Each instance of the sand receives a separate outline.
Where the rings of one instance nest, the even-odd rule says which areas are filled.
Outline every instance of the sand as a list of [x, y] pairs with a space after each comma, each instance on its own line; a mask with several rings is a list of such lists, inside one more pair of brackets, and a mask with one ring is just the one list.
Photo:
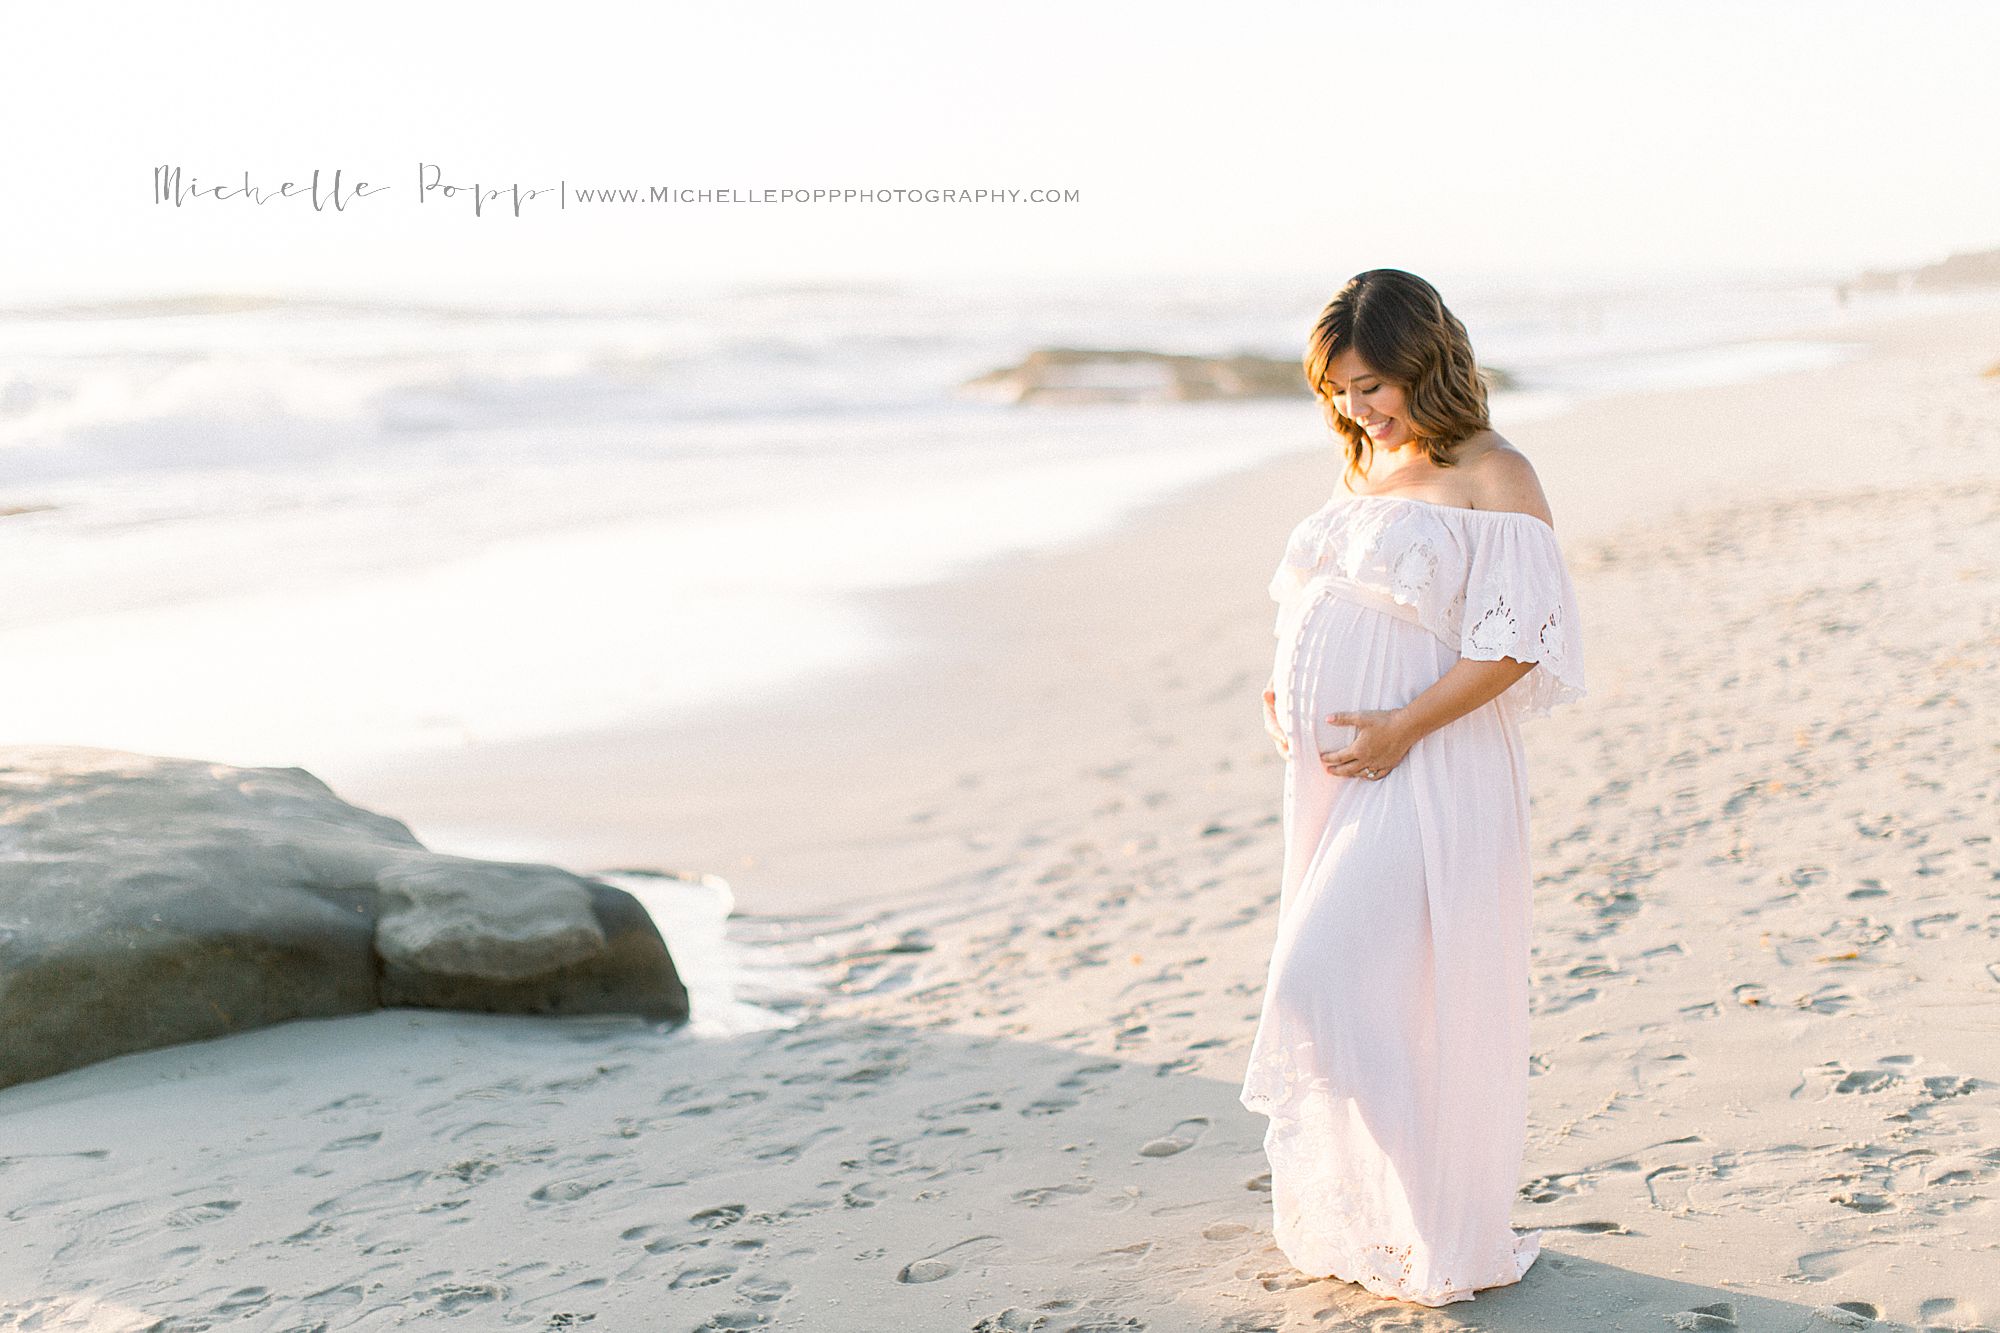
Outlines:
[[520, 815], [525, 843], [570, 829], [573, 867], [697, 866], [729, 876], [742, 901], [733, 934], [796, 987], [768, 997], [787, 1026], [717, 1038], [620, 1021], [549, 1022], [405, 1011], [287, 1027], [117, 1060], [0, 1094], [0, 1329], [382, 1329], [434, 1318], [493, 1328], [912, 1330], [1612, 1329], [2000, 1326], [2000, 935], [1992, 838], [2000, 742], [2000, 383], [1979, 377], [2000, 348], [2000, 305], [1840, 326], [1866, 353], [1845, 365], [1747, 384], [1622, 397], [1507, 432], [1543, 472], [1583, 607], [1592, 697], [1528, 728], [1535, 828], [1534, 1052], [1530, 1137], [1514, 1225], [1545, 1229], [1545, 1251], [1522, 1283], [1437, 1311], [1294, 1273], [1271, 1243], [1261, 1120], [1236, 1103], [1275, 923], [1280, 769], [1258, 715], [1273, 644], [1264, 585], [1290, 525], [1331, 491], [1331, 452], [1264, 466], [1161, 505], [1109, 538], [879, 599], [919, 643], [921, 668], [829, 681], [792, 707], [536, 747], [342, 790], [351, 800], [457, 827]]

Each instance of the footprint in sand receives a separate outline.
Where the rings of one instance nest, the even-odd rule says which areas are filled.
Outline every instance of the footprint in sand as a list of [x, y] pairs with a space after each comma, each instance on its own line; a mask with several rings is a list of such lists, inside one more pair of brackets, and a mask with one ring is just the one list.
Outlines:
[[1291, 1290], [1306, 1286], [1318, 1280], [1297, 1271], [1293, 1270], [1268, 1272], [1257, 1275], [1259, 1284], [1266, 1292], [1274, 1293]]
[[338, 1110], [369, 1109], [377, 1107], [381, 1104], [376, 1097], [365, 1093], [354, 1093], [323, 1105], [307, 1113], [315, 1116]]
[[450, 1142], [457, 1142], [470, 1137], [490, 1137], [496, 1135], [509, 1135], [519, 1131], [519, 1126], [497, 1121], [480, 1121], [453, 1128], [447, 1137]]
[[1039, 1099], [1021, 1108], [1020, 1113], [1023, 1117], [1036, 1117], [1052, 1115], [1075, 1108], [1078, 1104], [1076, 1098], [1052, 1096]]
[[1815, 993], [1798, 995], [1792, 1002], [1795, 1007], [1825, 1014], [1839, 1013], [1853, 1003], [1853, 995], [1833, 985], [1822, 985]]
[[1102, 1062], [1080, 1067], [1058, 1083], [1059, 1087], [1071, 1088], [1087, 1086], [1087, 1080], [1096, 1076], [1116, 1073], [1124, 1067], [1120, 1062]]
[[209, 1313], [220, 1316], [246, 1314], [269, 1303], [271, 1298], [268, 1289], [260, 1286], [240, 1288], [228, 1296]]
[[1138, 1268], [1153, 1247], [1153, 1241], [1140, 1241], [1133, 1244], [1104, 1251], [1076, 1262], [1074, 1266], [1078, 1271], [1097, 1270], [1130, 1270]]
[[916, 1113], [919, 1119], [932, 1120], [1000, 1111], [1004, 1105], [997, 1095], [987, 1092], [980, 1092], [959, 1097], [919, 1109]]
[[670, 1113], [675, 1116], [704, 1116], [719, 1111], [732, 1111], [746, 1105], [752, 1105], [765, 1101], [770, 1094], [765, 1089], [739, 1089], [716, 1102], [690, 1105]]
[[1959, 914], [1955, 912], [1943, 912], [1916, 918], [1910, 922], [1910, 928], [1913, 934], [1920, 939], [1936, 939], [1947, 933], [1945, 928], [1948, 924], [1957, 920]]
[[1834, 1194], [1830, 1197], [1832, 1202], [1861, 1213], [1867, 1214], [1878, 1213], [1891, 1210], [1897, 1205], [1883, 1195], [1859, 1192]]
[[482, 1158], [475, 1157], [458, 1160], [432, 1174], [442, 1178], [452, 1178], [464, 1184], [475, 1184], [496, 1174], [502, 1169], [499, 1163]]
[[541, 1203], [565, 1203], [580, 1199], [613, 1183], [610, 1179], [593, 1180], [572, 1178], [549, 1183], [532, 1192], [530, 1198]]
[[746, 1215], [747, 1207], [741, 1204], [728, 1204], [701, 1210], [691, 1215], [688, 1221], [693, 1225], [706, 1229], [717, 1230], [733, 1225], [741, 1220]]
[[1926, 1096], [1934, 1100], [1944, 1100], [1971, 1093], [1983, 1083], [1977, 1078], [1943, 1075], [1924, 1077], [1923, 1084]]
[[364, 1298], [364, 1292], [359, 1284], [351, 1283], [335, 1287], [326, 1288], [305, 1295], [303, 1299], [307, 1305], [327, 1305], [347, 1307], [359, 1304]]
[[382, 1137], [381, 1131], [373, 1131], [351, 1136], [327, 1143], [319, 1151], [326, 1153], [349, 1151], [369, 1147], [379, 1141]]
[[908, 1284], [928, 1283], [950, 1277], [958, 1272], [962, 1264], [997, 1249], [1002, 1242], [998, 1236], [985, 1235], [969, 1238], [919, 1259], [903, 1267], [897, 1275], [897, 1281]]
[[1600, 993], [1597, 987], [1585, 987], [1576, 991], [1537, 1000], [1533, 1011], [1538, 1016], [1553, 1016], [1596, 1000]]
[[403, 1175], [369, 1182], [313, 1205], [308, 1211], [314, 1217], [364, 1212], [375, 1212], [387, 1208], [407, 1206], [409, 1194], [431, 1174], [426, 1171], [414, 1171]]
[[457, 1316], [484, 1305], [505, 1300], [509, 1294], [508, 1289], [492, 1284], [447, 1284], [416, 1293], [421, 1298], [430, 1298], [435, 1309], [449, 1316]]
[[1590, 1181], [1585, 1173], [1565, 1173], [1536, 1178], [1520, 1188], [1518, 1192], [1521, 1197], [1530, 1203], [1547, 1203], [1579, 1193]]
[[1889, 1070], [1873, 1069], [1847, 1072], [1832, 1088], [1836, 1094], [1865, 1094], [1874, 1092], [1900, 1081], [1900, 1076]]
[[1147, 1142], [1137, 1150], [1140, 1156], [1157, 1158], [1173, 1156], [1195, 1146], [1200, 1140], [1210, 1122], [1206, 1117], [1194, 1117], [1179, 1122], [1165, 1135]]
[[752, 1156], [755, 1161], [765, 1162], [790, 1163], [796, 1160], [808, 1149], [823, 1139], [841, 1133], [840, 1126], [823, 1126], [808, 1133], [802, 1138], [795, 1141], [768, 1144], [754, 1151]]
[[1048, 1320], [1046, 1315], [1010, 1307], [995, 1314], [984, 1316], [972, 1325], [971, 1333], [1039, 1333], [1048, 1327]]
[[1240, 928], [1263, 917], [1266, 909], [1260, 905], [1251, 905], [1240, 908], [1234, 915], [1217, 922], [1212, 923], [1204, 928], [1210, 931], [1216, 931]]
[[780, 1279], [756, 1275], [751, 1275], [739, 1282], [736, 1289], [745, 1299], [762, 1304], [775, 1303], [783, 1300], [792, 1290], [791, 1284]]
[[1856, 1251], [1843, 1247], [1804, 1253], [1796, 1259], [1794, 1272], [1786, 1276], [1789, 1281], [1801, 1283], [1814, 1283], [1827, 1281], [1842, 1276], [1854, 1265]]
[[1071, 1182], [1066, 1184], [1020, 1190], [1011, 1196], [1012, 1201], [1030, 1207], [1039, 1207], [1066, 1197], [1073, 1197], [1090, 1193], [1094, 1187], [1089, 1183]]
[[861, 1208], [872, 1207], [888, 1195], [887, 1187], [871, 1182], [861, 1182], [848, 1189], [842, 1196], [842, 1203], [849, 1208]]
[[185, 1206], [167, 1214], [164, 1220], [170, 1227], [183, 1228], [201, 1225], [227, 1216], [241, 1206], [238, 1200], [214, 1200]]
[[718, 1263], [685, 1268], [667, 1283], [669, 1289], [680, 1290], [709, 1286], [726, 1280], [737, 1272], [736, 1266], [724, 1263]]
[[548, 1081], [540, 1085], [543, 1092], [585, 1091], [607, 1079], [614, 1079], [634, 1067], [629, 1064], [598, 1065], [589, 1073]]
[[1729, 1302], [1719, 1302], [1711, 1304], [1698, 1306], [1667, 1316], [1672, 1328], [1682, 1330], [1713, 1330], [1734, 1329], [1738, 1327], [1734, 1306]]

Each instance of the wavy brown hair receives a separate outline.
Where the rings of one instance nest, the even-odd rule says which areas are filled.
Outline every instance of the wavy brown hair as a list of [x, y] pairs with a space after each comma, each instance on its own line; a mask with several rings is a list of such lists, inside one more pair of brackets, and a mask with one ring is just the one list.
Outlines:
[[1363, 429], [1334, 409], [1326, 380], [1331, 362], [1350, 348], [1381, 377], [1404, 388], [1408, 426], [1432, 463], [1441, 467], [1453, 466], [1455, 447], [1490, 426], [1486, 384], [1475, 359], [1465, 327], [1426, 280], [1398, 269], [1373, 269], [1352, 277], [1325, 307], [1314, 328], [1303, 361], [1306, 380], [1321, 402], [1330, 426], [1345, 441], [1344, 483], [1352, 490], [1351, 479], [1372, 461], [1372, 442]]

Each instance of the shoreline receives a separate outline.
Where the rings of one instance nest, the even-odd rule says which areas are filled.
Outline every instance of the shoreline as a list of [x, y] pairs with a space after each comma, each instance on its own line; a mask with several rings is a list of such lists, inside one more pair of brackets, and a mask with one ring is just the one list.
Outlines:
[[[1100, 738], [1102, 717], [1122, 718], [1140, 744], [1157, 719], [1128, 689], [1130, 644], [1156, 655], [1178, 643], [1222, 634], [1234, 646], [1244, 725], [1259, 735], [1257, 694], [1269, 657], [1265, 585], [1288, 530], [1338, 485], [1332, 445], [1282, 457], [1145, 505], [1091, 538], [1039, 551], [995, 557], [945, 582], [850, 594], [850, 604], [901, 645], [895, 658], [832, 671], [818, 687], [790, 690], [782, 717], [763, 699], [686, 717], [385, 762], [334, 781], [345, 799], [401, 817], [428, 846], [457, 854], [549, 861], [584, 872], [644, 867], [720, 874], [746, 914], [915, 901], [951, 891], [961, 877], [941, 870], [982, 847], [982, 829], [1046, 802], [1049, 776], [1120, 765], [1122, 745]], [[1618, 393], [1503, 431], [1537, 463], [1567, 552], [1633, 526], [1761, 495], [1867, 486], [1884, 453], [1847, 425], [1860, 400], [1849, 362], [1708, 388]], [[1924, 370], [1942, 331], [1981, 332], [2000, 349], [2000, 297], [1979, 307], [1872, 315], [1864, 326], [1841, 320], [1771, 335], [1772, 340], [1866, 341], [1862, 359], [1896, 375]], [[1772, 394], [1789, 403], [1759, 445], [1704, 453], [1700, 440], [1730, 422], [1766, 418]], [[1933, 475], [1950, 460], [1916, 450], [1888, 456], [1903, 477]], [[1177, 631], [1161, 628], [1161, 597], [1213, 616]], [[1939, 373], [1976, 374], [1994, 358], [1969, 342], [1961, 361]], [[1652, 440], [1655, 445], [1606, 453], [1602, 440]], [[1187, 532], [1218, 533], [1217, 542], [1190, 545]]]

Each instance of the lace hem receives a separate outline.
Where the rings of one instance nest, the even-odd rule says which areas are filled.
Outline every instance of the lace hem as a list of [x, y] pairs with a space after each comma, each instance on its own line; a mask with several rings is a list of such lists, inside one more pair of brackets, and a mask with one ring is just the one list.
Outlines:
[[1520, 1281], [1539, 1255], [1543, 1231], [1516, 1232], [1504, 1249], [1498, 1265], [1512, 1275], [1474, 1286], [1461, 1284], [1449, 1279], [1427, 1286], [1411, 1282], [1411, 1247], [1376, 1244], [1365, 1246], [1349, 1272], [1334, 1271], [1323, 1275], [1358, 1285], [1377, 1296], [1432, 1307], [1476, 1299], [1476, 1292]]
[[[1301, 1127], [1332, 1116], [1342, 1100], [1324, 1076], [1306, 1073], [1288, 1051], [1269, 1063], [1254, 1063], [1238, 1096], [1243, 1106], [1272, 1120], [1264, 1142], [1273, 1173], [1273, 1230], [1275, 1242], [1300, 1273], [1352, 1283], [1380, 1297], [1434, 1308], [1475, 1299], [1478, 1291], [1519, 1282], [1540, 1254], [1543, 1231], [1508, 1232], [1492, 1249], [1477, 1255], [1441, 1259], [1403, 1226], [1391, 1225], [1380, 1208], [1364, 1208], [1350, 1201], [1354, 1183], [1338, 1177], [1315, 1142], [1292, 1151], [1285, 1146]], [[1287, 1207], [1287, 1197], [1312, 1199], [1312, 1216], [1295, 1204]], [[1279, 1173], [1286, 1174], [1286, 1189], [1279, 1188]]]
[[1268, 590], [1281, 607], [1274, 633], [1282, 638], [1296, 600], [1310, 582], [1328, 578], [1347, 582], [1415, 610], [1418, 622], [1466, 660], [1514, 659], [1534, 667], [1503, 694], [1521, 720], [1549, 715], [1555, 707], [1587, 697], [1582, 646], [1574, 589], [1553, 530], [1535, 516], [1510, 511], [1468, 510], [1396, 497], [1360, 496], [1336, 501], [1297, 525]]

